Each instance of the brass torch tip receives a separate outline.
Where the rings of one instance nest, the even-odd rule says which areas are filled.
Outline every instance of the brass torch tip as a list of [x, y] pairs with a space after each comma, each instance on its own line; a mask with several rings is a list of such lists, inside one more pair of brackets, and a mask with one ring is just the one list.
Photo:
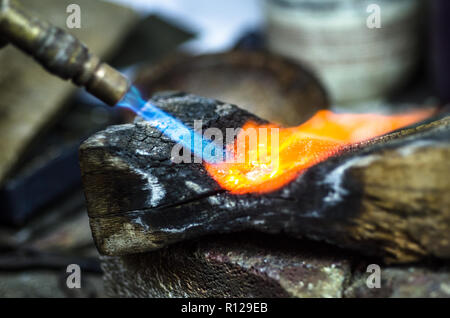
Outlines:
[[90, 93], [109, 105], [112, 106], [116, 105], [124, 96], [130, 88], [130, 84], [127, 78], [122, 74], [112, 67], [105, 63], [101, 63], [97, 69], [96, 69], [91, 78], [86, 85], [86, 90]]

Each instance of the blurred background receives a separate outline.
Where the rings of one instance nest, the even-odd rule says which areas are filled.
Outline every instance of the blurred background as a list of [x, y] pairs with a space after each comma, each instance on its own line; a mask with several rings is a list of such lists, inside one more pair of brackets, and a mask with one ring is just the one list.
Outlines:
[[[305, 114], [312, 115], [317, 108], [330, 108], [337, 111], [366, 112], [398, 112], [410, 107], [445, 106], [450, 100], [450, 2], [443, 0], [422, 1], [418, 0], [237, 0], [219, 1], [197, 0], [70, 0], [20, 0], [28, 10], [62, 28], [66, 28], [67, 6], [74, 2], [81, 7], [81, 28], [69, 30], [87, 44], [91, 50], [133, 79], [147, 97], [160, 90], [181, 90], [218, 99], [239, 105], [266, 119], [285, 125], [298, 125]], [[0, 54], [0, 297], [104, 297], [100, 264], [91, 236], [81, 185], [78, 157], [78, 145], [89, 136], [109, 125], [133, 121], [134, 115], [126, 111], [108, 107], [72, 85], [48, 74], [28, 57], [11, 46], [5, 46]], [[66, 288], [66, 267], [70, 264], [79, 264], [83, 270], [82, 289], [76, 290]]]

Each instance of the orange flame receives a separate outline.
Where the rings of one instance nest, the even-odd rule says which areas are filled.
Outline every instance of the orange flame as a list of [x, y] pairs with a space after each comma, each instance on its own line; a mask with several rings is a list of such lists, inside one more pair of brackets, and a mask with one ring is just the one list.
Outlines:
[[[432, 115], [434, 110], [424, 110], [398, 115], [358, 114], [337, 114], [324, 110], [318, 112], [315, 116], [300, 126], [291, 128], [281, 128], [273, 124], [259, 125], [253, 122], [246, 123], [240, 132], [234, 144], [228, 145], [227, 150], [232, 156], [222, 163], [214, 164], [205, 163], [207, 171], [219, 184], [223, 188], [235, 194], [256, 193], [265, 193], [274, 191], [282, 187], [297, 177], [308, 168], [338, 153], [346, 146], [373, 138], [420, 121]], [[247, 136], [250, 131], [256, 132], [257, 137], [253, 147]], [[246, 148], [239, 148], [242, 141]], [[271, 134], [278, 131], [278, 136]]]

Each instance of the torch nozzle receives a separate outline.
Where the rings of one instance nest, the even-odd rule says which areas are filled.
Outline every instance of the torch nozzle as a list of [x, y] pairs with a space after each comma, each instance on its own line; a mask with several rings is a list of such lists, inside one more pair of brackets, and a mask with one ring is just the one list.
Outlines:
[[127, 78], [118, 71], [100, 60], [97, 56], [93, 55], [85, 45], [75, 37], [69, 33], [44, 21], [30, 15], [14, 0], [0, 0], [0, 46], [6, 42], [10, 43], [34, 57], [47, 71], [64, 79], [69, 79], [79, 86], [85, 87], [87, 91], [109, 105], [114, 106], [120, 101], [129, 89], [130, 84]]

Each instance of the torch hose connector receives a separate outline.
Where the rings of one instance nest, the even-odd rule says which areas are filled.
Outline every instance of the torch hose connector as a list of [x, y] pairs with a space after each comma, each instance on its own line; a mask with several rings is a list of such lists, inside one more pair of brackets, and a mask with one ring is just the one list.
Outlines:
[[87, 91], [109, 105], [114, 106], [120, 101], [129, 89], [130, 83], [124, 75], [107, 64], [100, 61], [98, 57], [92, 54], [84, 44], [71, 34], [61, 29], [30, 15], [22, 9], [15, 0], [0, 0], [0, 48], [5, 41], [14, 45], [35, 58], [47, 71], [64, 79], [69, 79], [79, 86], [85, 87]]

